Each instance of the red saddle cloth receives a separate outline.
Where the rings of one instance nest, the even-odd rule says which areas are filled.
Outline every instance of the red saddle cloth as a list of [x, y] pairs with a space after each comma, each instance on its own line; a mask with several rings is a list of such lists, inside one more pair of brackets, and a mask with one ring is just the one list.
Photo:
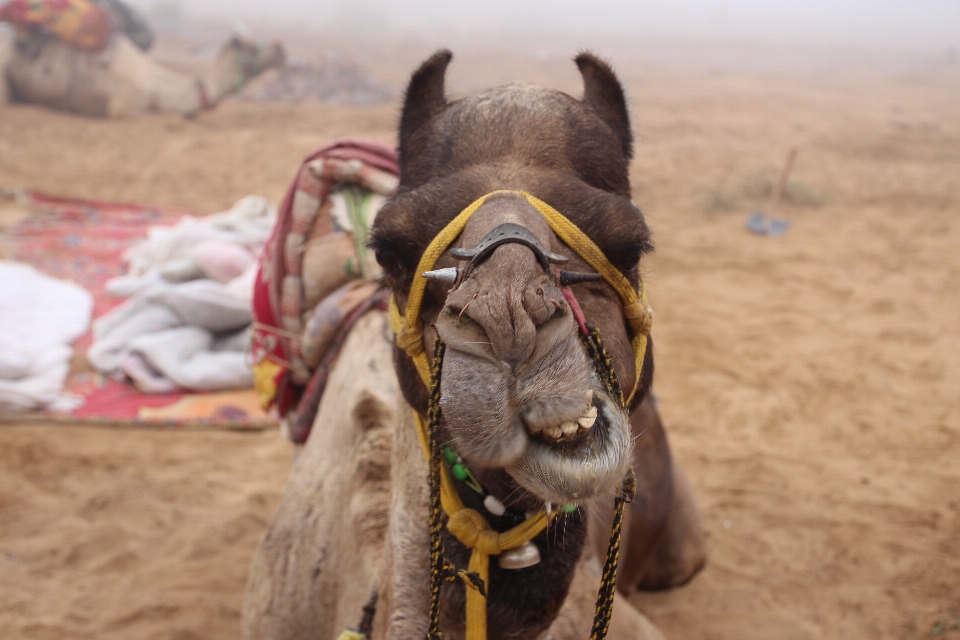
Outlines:
[[334, 190], [345, 185], [353, 185], [383, 196], [391, 195], [396, 189], [399, 174], [397, 150], [391, 145], [359, 138], [340, 138], [305, 157], [282, 203], [275, 228], [262, 253], [253, 295], [253, 363], [255, 384], [263, 409], [273, 408], [284, 418], [289, 437], [299, 444], [306, 440], [329, 372], [350, 327], [365, 311], [386, 306], [386, 293], [373, 282], [356, 284], [369, 287], [369, 294], [351, 308], [343, 310], [343, 317], [318, 362], [316, 357], [305, 359], [303, 349], [304, 316], [310, 309], [305, 300], [302, 267], [304, 248], [309, 240], [338, 232], [329, 214], [328, 200]]

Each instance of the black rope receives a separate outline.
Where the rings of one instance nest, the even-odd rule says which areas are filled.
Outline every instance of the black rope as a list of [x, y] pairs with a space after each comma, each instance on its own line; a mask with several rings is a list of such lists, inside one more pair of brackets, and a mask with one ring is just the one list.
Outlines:
[[590, 636], [590, 640], [605, 640], [608, 631], [613, 608], [616, 586], [616, 580], [624, 505], [632, 500], [636, 492], [636, 480], [632, 466], [615, 500], [614, 518], [611, 531], [611, 536], [603, 568], [602, 576], [595, 609], [595, 614]]
[[588, 334], [581, 337], [589, 355], [595, 366], [601, 381], [609, 394], [618, 404], [621, 408], [625, 408], [625, 399], [610, 356], [603, 344], [598, 328], [591, 328]]
[[442, 361], [446, 345], [438, 338], [435, 343], [431, 374], [430, 397], [428, 412], [427, 432], [429, 448], [430, 521], [429, 526], [430, 542], [431, 582], [429, 620], [427, 640], [442, 640], [442, 634], [439, 628], [440, 591], [443, 583], [446, 579], [442, 537], [440, 474], [440, 460], [441, 452], [439, 432], [439, 426], [441, 418], [440, 399], [441, 393], [440, 384]]
[[[616, 588], [616, 578], [619, 556], [624, 505], [632, 500], [636, 492], [636, 479], [632, 467], [615, 499], [613, 523], [595, 608], [595, 614], [590, 636], [590, 640], [605, 640], [609, 628]], [[598, 328], [591, 328], [588, 334], [582, 337], [589, 355], [596, 367], [598, 375], [609, 395], [617, 402], [621, 409], [625, 410], [625, 399], [609, 353], [605, 349]]]
[[367, 603], [362, 609], [362, 617], [360, 622], [357, 627], [358, 632], [367, 638], [371, 638], [373, 622], [376, 611], [376, 607], [378, 599], [378, 591], [373, 590]]

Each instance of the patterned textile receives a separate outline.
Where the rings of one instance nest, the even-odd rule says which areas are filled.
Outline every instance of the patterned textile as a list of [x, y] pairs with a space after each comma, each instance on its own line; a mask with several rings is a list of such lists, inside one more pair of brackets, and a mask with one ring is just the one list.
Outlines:
[[389, 295], [385, 288], [380, 287], [350, 311], [340, 324], [330, 343], [298, 402], [296, 410], [287, 422], [288, 437], [295, 443], [301, 444], [306, 441], [311, 429], [330, 373], [337, 360], [343, 344], [358, 319], [366, 312], [375, 309], [385, 312]]
[[[47, 274], [75, 282], [88, 290], [94, 297], [93, 317], [97, 318], [123, 302], [122, 298], [110, 297], [105, 290], [106, 280], [128, 273], [122, 256], [125, 250], [143, 240], [151, 227], [171, 225], [190, 212], [179, 209], [51, 197], [31, 192], [19, 194], [19, 204], [35, 212], [21, 221], [2, 239], [10, 245], [12, 259], [30, 264]], [[241, 428], [266, 426], [275, 423], [261, 408], [253, 389], [205, 393], [175, 393], [160, 395], [143, 394], [131, 385], [100, 374], [89, 367], [82, 355], [93, 340], [89, 332], [74, 344], [74, 360], [64, 390], [83, 399], [82, 405], [65, 415], [45, 415], [46, 419], [61, 419], [71, 422], [81, 422], [183, 426], [203, 424]]]
[[11, 0], [0, 8], [0, 21], [5, 21], [23, 29], [31, 30], [37, 28], [41, 28], [53, 34], [66, 43], [82, 49], [98, 51], [106, 47], [112, 32], [112, 24], [106, 11], [90, 0]]
[[[335, 308], [337, 325], [357, 316], [352, 310], [321, 302], [312, 308], [305, 301], [303, 263], [308, 242], [322, 241], [348, 231], [352, 237], [353, 259], [343, 266], [343, 276], [348, 279], [371, 279], [376, 277], [366, 256], [365, 241], [373, 213], [364, 213], [364, 203], [370, 203], [370, 194], [391, 195], [399, 182], [396, 149], [383, 143], [353, 138], [341, 138], [317, 150], [304, 160], [281, 206], [276, 227], [262, 254], [253, 299], [254, 330], [253, 353], [255, 384], [264, 409], [275, 406], [280, 416], [287, 418], [287, 425], [312, 421], [312, 415], [300, 415], [299, 404], [309, 384], [312, 398], [301, 410], [314, 413], [327, 375], [319, 379], [316, 372], [332, 366], [325, 354], [338, 349], [338, 338], [325, 339], [323, 353], [310, 352], [310, 362], [320, 362], [317, 368], [308, 366], [303, 353], [304, 329], [318, 324], [310, 322], [314, 309]], [[346, 221], [331, 213], [330, 200], [335, 193], [342, 194], [347, 203]], [[304, 442], [309, 429], [288, 433], [295, 442]], [[358, 306], [371, 308], [366, 295]], [[336, 292], [325, 291], [324, 298]]]

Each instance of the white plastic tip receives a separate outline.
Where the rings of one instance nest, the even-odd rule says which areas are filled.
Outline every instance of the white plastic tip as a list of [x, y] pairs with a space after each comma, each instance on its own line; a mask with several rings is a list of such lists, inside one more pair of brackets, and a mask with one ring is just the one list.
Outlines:
[[452, 283], [456, 282], [458, 275], [458, 269], [454, 267], [439, 269], [425, 272], [420, 275], [424, 278]]

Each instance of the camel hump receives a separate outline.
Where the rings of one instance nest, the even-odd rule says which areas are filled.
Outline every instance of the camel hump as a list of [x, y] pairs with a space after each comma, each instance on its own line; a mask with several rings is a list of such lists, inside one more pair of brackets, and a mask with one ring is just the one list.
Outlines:
[[608, 64], [590, 52], [581, 52], [574, 60], [578, 67], [584, 82], [584, 93], [582, 101], [594, 109], [600, 117], [612, 130], [620, 142], [624, 155], [628, 160], [632, 158], [632, 137], [629, 114], [625, 92], [622, 85], [612, 69]]

